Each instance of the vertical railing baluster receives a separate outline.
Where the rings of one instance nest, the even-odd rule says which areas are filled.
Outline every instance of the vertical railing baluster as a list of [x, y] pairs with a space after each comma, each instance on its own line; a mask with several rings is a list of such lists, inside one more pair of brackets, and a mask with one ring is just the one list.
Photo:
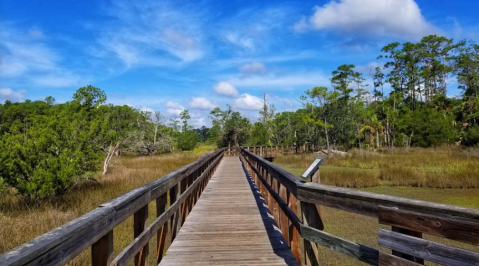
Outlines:
[[[166, 239], [168, 232], [168, 223], [167, 223], [158, 231], [157, 236], [157, 263], [158, 265], [161, 261], [166, 247]], [[166, 209], [167, 203], [168, 193], [166, 192], [157, 199], [156, 200], [156, 212], [158, 218], [161, 214], [163, 214]]]
[[[281, 224], [281, 230], [284, 237], [289, 246], [291, 247], [289, 232], [289, 219], [285, 214], [284, 212], [281, 212], [281, 218], [280, 216]], [[279, 195], [283, 200], [286, 203], [288, 203], [287, 192], [287, 188], [283, 185], [280, 184], [279, 187]]]
[[113, 230], [111, 230], [104, 236], [94, 243], [91, 247], [91, 255], [92, 265], [95, 266], [106, 266], [110, 264], [113, 259]]
[[[297, 261], [300, 265], [304, 265], [305, 263], [303, 259], [300, 243], [300, 232], [295, 228], [291, 222], [290, 221], [290, 226], [291, 248], [292, 252]], [[295, 196], [288, 191], [287, 192], [288, 202], [288, 206], [294, 214], [295, 213], [299, 218], [300, 216], [298, 212], [298, 202]]]
[[[148, 204], [146, 204], [146, 205], [134, 213], [134, 238], [138, 237], [145, 229], [147, 227], [148, 213]], [[139, 253], [135, 255], [135, 265], [138, 266], [144, 266], [149, 252], [149, 243], [145, 243], [147, 244], [141, 249]]]
[[[172, 216], [170, 219], [170, 224], [171, 228], [170, 233], [171, 231], [171, 243], [175, 239], [177, 234], [177, 230], [176, 230], [178, 222], [179, 216], [179, 208]], [[175, 202], [176, 202], [178, 195], [178, 184], [175, 184], [170, 190], [170, 206]]]

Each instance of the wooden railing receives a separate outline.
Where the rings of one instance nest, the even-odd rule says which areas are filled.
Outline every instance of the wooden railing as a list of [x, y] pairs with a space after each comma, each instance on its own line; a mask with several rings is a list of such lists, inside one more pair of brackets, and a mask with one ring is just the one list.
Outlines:
[[[0, 256], [0, 265], [64, 265], [87, 248], [91, 247], [91, 264], [95, 266], [118, 265], [127, 265], [134, 257], [135, 265], [145, 265], [145, 261], [149, 251], [149, 242], [156, 234], [157, 248], [157, 262], [161, 262], [166, 246], [167, 234], [173, 241], [186, 218], [198, 199], [222, 158], [225, 149], [220, 149], [155, 181], [128, 192], [112, 200], [101, 205], [96, 209], [70, 222]], [[113, 229], [132, 215], [134, 216], [134, 240], [113, 259]], [[147, 225], [148, 211], [148, 203], [156, 201], [156, 218], [151, 224]]]
[[[428, 234], [475, 245], [479, 245], [479, 210], [384, 195], [311, 183], [306, 183], [283, 169], [267, 161], [246, 149], [241, 149], [241, 158], [261, 193], [291, 249], [293, 254], [300, 264], [315, 265], [319, 264], [317, 244], [347, 255], [357, 260], [373, 265], [420, 265], [426, 260], [446, 265], [479, 265], [479, 253], [474, 252], [422, 239], [422, 234]], [[379, 229], [379, 246], [393, 250], [391, 254], [338, 237], [323, 231], [324, 227], [321, 217], [320, 206], [325, 206], [359, 214], [377, 218], [379, 224], [392, 226], [392, 230]], [[336, 221], [344, 223], [348, 221]]]
[[271, 157], [275, 157], [279, 155], [299, 154], [307, 152], [313, 152], [321, 149], [321, 147], [308, 144], [309, 145], [281, 145], [259, 146], [246, 146], [240, 147], [236, 146], [232, 147], [227, 147], [225, 153], [226, 156], [239, 156], [241, 152], [241, 148], [245, 149], [261, 157], [266, 158]]

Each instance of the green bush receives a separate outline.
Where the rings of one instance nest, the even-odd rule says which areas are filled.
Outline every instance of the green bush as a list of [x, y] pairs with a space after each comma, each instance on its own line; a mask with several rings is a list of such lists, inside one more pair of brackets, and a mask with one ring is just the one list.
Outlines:
[[462, 144], [466, 145], [467, 146], [473, 146], [478, 144], [479, 142], [479, 126], [476, 125], [476, 126], [471, 127], [466, 131], [463, 133], [463, 137]]
[[177, 142], [177, 148], [183, 151], [189, 151], [193, 150], [198, 142], [198, 137], [199, 139], [198, 133], [195, 131], [188, 130], [179, 134], [178, 133]]

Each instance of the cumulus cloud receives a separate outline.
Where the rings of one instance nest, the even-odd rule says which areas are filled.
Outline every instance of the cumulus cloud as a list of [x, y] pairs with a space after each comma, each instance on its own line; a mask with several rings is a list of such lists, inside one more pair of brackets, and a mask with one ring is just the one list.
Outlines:
[[245, 110], [260, 110], [263, 106], [263, 100], [258, 97], [252, 95], [245, 93], [247, 94], [243, 94], [234, 101], [234, 107], [238, 109]]
[[368, 36], [386, 36], [397, 37], [407, 39], [412, 38], [416, 39], [428, 34], [437, 32], [437, 29], [425, 20], [418, 6], [414, 0], [334, 0], [320, 7], [316, 6], [314, 9], [314, 14], [308, 18], [303, 18], [293, 26], [296, 31], [301, 32], [309, 29], [316, 30], [326, 30], [348, 34], [362, 34]]
[[251, 63], [242, 65], [239, 69], [241, 73], [245, 76], [256, 75], [262, 75], [266, 73], [266, 68], [263, 63], [257, 62], [253, 62]]
[[23, 101], [25, 97], [26, 93], [26, 91], [24, 90], [18, 90], [16, 91], [10, 88], [0, 88], [0, 103], [2, 103], [6, 100], [13, 101], [11, 102], [16, 102]]
[[213, 88], [216, 93], [223, 96], [232, 97], [237, 97], [239, 94], [237, 90], [232, 84], [228, 82], [222, 81], [215, 85]]
[[202, 97], [193, 97], [189, 103], [189, 105], [191, 108], [204, 110], [210, 110], [216, 107], [216, 106], [207, 99]]
[[168, 114], [173, 116], [177, 118], [178, 116], [179, 118], [180, 114], [184, 109], [184, 107], [177, 103], [171, 101], [167, 101], [169, 102], [166, 102], [166, 109]]

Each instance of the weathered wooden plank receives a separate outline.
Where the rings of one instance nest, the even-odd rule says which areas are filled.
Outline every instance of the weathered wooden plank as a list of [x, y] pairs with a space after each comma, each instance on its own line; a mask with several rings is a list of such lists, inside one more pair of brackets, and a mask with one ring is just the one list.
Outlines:
[[102, 237], [113, 228], [112, 223], [115, 216], [115, 209], [107, 207], [105, 208], [98, 208], [82, 216], [27, 243], [1, 255], [0, 260], [4, 265], [57, 265], [64, 264], [77, 255], [86, 248], [90, 246]]
[[412, 261], [408, 260], [383, 252], [379, 252], [379, 265], [382, 266], [420, 266], [421, 264], [416, 263]]
[[[280, 231], [276, 226], [272, 215], [268, 212], [264, 202], [260, 197], [251, 179], [246, 176], [237, 157], [227, 157], [223, 160], [187, 219], [182, 228], [159, 265], [256, 265], [260, 264], [265, 265], [297, 265]], [[249, 197], [245, 196], [249, 193]]]
[[[174, 198], [170, 207], [159, 216], [149, 227], [141, 231], [141, 233], [136, 237], [134, 241], [129, 244], [115, 259], [112, 264], [116, 266], [127, 265], [134, 255], [138, 253], [159, 230], [163, 227], [167, 227], [168, 219], [172, 218], [179, 213], [178, 212], [185, 201], [193, 192], [196, 187], [200, 184], [202, 180], [207, 178], [207, 174], [205, 173], [199, 178], [181, 194], [179, 198]], [[174, 186], [171, 191], [174, 195], [178, 195], [178, 194]], [[216, 162], [217, 162], [221, 159], [219, 157]], [[170, 194], [170, 201], [172, 197]], [[136, 260], [135, 262], [136, 266], [137, 264]]]
[[[319, 230], [323, 230], [324, 226], [320, 216], [317, 210], [316, 205], [309, 203], [305, 202], [301, 202], [301, 207], [302, 219], [303, 225], [309, 227], [314, 228]], [[305, 255], [305, 258], [309, 261], [308, 265], [319, 265], [319, 259], [320, 261], [318, 249], [314, 243], [308, 243], [308, 241], [304, 241], [303, 243]]]
[[[168, 232], [168, 226], [165, 224], [163, 224], [157, 234], [157, 265], [162, 260], [165, 250], [166, 239]], [[161, 216], [165, 211], [166, 210], [168, 194], [166, 192], [156, 200], [156, 204], [157, 218]]]
[[110, 231], [96, 242], [93, 244], [91, 250], [92, 266], [108, 266], [110, 263], [113, 257], [113, 231]]
[[[134, 214], [134, 238], [136, 238], [144, 231], [147, 226], [148, 214], [148, 205], [146, 205], [143, 207]], [[149, 252], [149, 246], [148, 241], [147, 241], [144, 246], [140, 249], [140, 251], [136, 253], [135, 258], [135, 265], [138, 266], [144, 266], [147, 257]]]
[[302, 183], [298, 185], [298, 198], [299, 200], [357, 213], [374, 217], [377, 217], [378, 210], [378, 206], [398, 207], [405, 210], [422, 212], [423, 211], [441, 213], [448, 215], [471, 219], [479, 221], [479, 210], [443, 204], [429, 202], [398, 197], [349, 189], [311, 183]]
[[472, 221], [465, 218], [448, 216], [440, 214], [432, 213], [409, 211], [391, 207], [379, 206], [378, 215], [379, 223], [408, 229], [417, 231], [454, 240], [472, 244], [479, 245], [479, 221]]
[[431, 241], [413, 237], [387, 230], [383, 229], [380, 229], [379, 234], [379, 245], [388, 248], [396, 250], [410, 255], [415, 257], [419, 257], [430, 261], [446, 265], [456, 266], [471, 265], [479, 265], [479, 254], [474, 252], [433, 242]]
[[355, 259], [362, 261], [371, 265], [378, 265], [378, 250], [347, 240], [341, 238], [316, 229], [307, 226], [301, 225], [301, 231], [300, 229], [301, 236], [305, 239], [321, 245], [341, 253], [349, 256]]
[[296, 196], [297, 194], [297, 184], [303, 182], [292, 174], [281, 168], [265, 160], [259, 156], [244, 149], [242, 149], [242, 154], [246, 157], [251, 161], [252, 160], [256, 162], [260, 166], [263, 168], [283, 185], [292, 193]]
[[[262, 182], [258, 185], [264, 186], [266, 190], [270, 193], [272, 197], [278, 204], [279, 208], [286, 214], [293, 225], [294, 226], [299, 230], [300, 219], [297, 216], [283, 200], [272, 188], [267, 182], [260, 172], [256, 169], [252, 167], [252, 170], [256, 173], [257, 179], [261, 181]], [[246, 162], [249, 163], [249, 161]]]
[[[171, 185], [175, 179], [181, 178], [179, 172], [183, 171], [184, 167], [179, 170], [169, 174], [163, 179], [155, 181], [133, 190], [103, 204], [98, 208], [66, 224], [43, 235], [27, 243], [1, 255], [0, 260], [4, 265], [22, 265], [26, 264], [35, 265], [61, 265], [67, 262], [104, 236], [116, 226], [141, 208], [149, 202], [152, 196], [151, 190], [159, 191], [159, 187]], [[214, 157], [216, 158], [221, 157], [223, 150], [221, 149], [210, 154], [191, 164], [185, 167], [193, 166], [210, 158]]]
[[[392, 250], [392, 255], [411, 261], [415, 262], [421, 265], [424, 265], [424, 259], [416, 257], [410, 255], [396, 250]], [[415, 231], [403, 228], [392, 226], [391, 230], [398, 233], [418, 238], [422, 238], [422, 233], [420, 232]]]

